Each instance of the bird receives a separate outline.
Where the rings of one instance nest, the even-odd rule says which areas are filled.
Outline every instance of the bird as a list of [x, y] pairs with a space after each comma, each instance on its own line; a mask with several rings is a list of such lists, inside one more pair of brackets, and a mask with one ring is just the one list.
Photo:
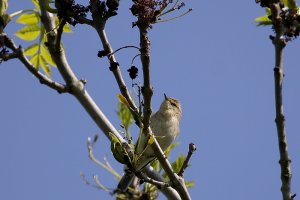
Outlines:
[[[180, 130], [179, 126], [182, 114], [182, 110], [180, 101], [174, 98], [169, 97], [164, 93], [164, 100], [161, 104], [159, 110], [153, 114], [150, 118], [150, 126], [153, 134], [161, 148], [164, 151], [172, 144], [178, 135]], [[141, 134], [140, 138], [138, 139], [137, 144], [143, 144], [144, 148], [141, 155], [135, 163], [133, 163], [133, 167], [135, 171], [141, 171], [143, 168], [156, 159], [155, 154], [152, 149], [148, 144], [149, 136], [145, 135], [146, 134]], [[134, 173], [128, 170], [121, 179], [118, 185], [118, 189], [125, 192], [131, 183], [134, 177]]]

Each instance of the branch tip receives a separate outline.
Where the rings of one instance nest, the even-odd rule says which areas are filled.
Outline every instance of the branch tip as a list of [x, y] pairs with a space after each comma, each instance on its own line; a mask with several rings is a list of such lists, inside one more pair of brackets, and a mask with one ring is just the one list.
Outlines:
[[194, 143], [190, 143], [189, 146], [189, 150], [186, 158], [184, 162], [181, 167], [180, 171], [178, 172], [178, 176], [183, 177], [183, 174], [185, 170], [188, 166], [189, 165], [189, 161], [191, 157], [196, 150], [196, 147]]

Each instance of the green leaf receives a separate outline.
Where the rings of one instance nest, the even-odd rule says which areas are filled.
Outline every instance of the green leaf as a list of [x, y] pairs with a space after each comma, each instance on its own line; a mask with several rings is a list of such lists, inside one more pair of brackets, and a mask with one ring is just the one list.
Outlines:
[[265, 26], [272, 25], [272, 21], [267, 17], [270, 15], [265, 15], [263, 16], [257, 17], [255, 20], [256, 23], [257, 21], [257, 26]]
[[297, 4], [296, 4], [295, 0], [282, 0], [283, 4], [287, 7], [291, 9], [293, 9], [297, 8]]
[[182, 166], [184, 162], [185, 158], [186, 157], [182, 155], [178, 155], [180, 156], [176, 159], [178, 160], [176, 160], [172, 163], [172, 167], [175, 173], [178, 173]]
[[48, 77], [52, 76], [51, 75], [51, 70], [49, 65], [45, 60], [41, 54], [39, 57], [39, 63], [41, 67]]
[[22, 28], [15, 33], [16, 36], [26, 41], [31, 41], [36, 39], [39, 35], [41, 31], [41, 27], [37, 25], [28, 25], [30, 26], [26, 26]]
[[[63, 30], [63, 32], [67, 33], [71, 33], [72, 31], [69, 25], [70, 24], [65, 24]], [[60, 24], [58, 17], [55, 17], [56, 28], [57, 27], [59, 27], [59, 22]]]
[[40, 8], [38, 0], [32, 0], [32, 2], [35, 6], [37, 9], [38, 10], [40, 10]]
[[[172, 165], [172, 169], [173, 169], [175, 173], [178, 173], [182, 166], [185, 159], [185, 156], [181, 155], [179, 155], [179, 157], [170, 165]], [[167, 174], [164, 172], [162, 175], [163, 177], [169, 180]]]
[[43, 44], [42, 46], [41, 44], [41, 54], [47, 63], [54, 67], [56, 67], [56, 65], [51, 56], [49, 51], [47, 47]]
[[152, 162], [151, 165], [154, 169], [154, 170], [158, 172], [162, 169], [161, 168], [160, 164], [158, 160], [156, 160]]
[[37, 52], [39, 48], [39, 44], [37, 43], [34, 44], [28, 47], [24, 50], [24, 54], [27, 56], [31, 56], [37, 53]]
[[120, 119], [122, 124], [125, 128], [126, 132], [127, 131], [129, 127], [133, 122], [133, 117], [130, 111], [127, 106], [127, 105], [122, 104], [124, 103], [119, 102], [118, 105], [118, 115]]
[[266, 15], [268, 15], [268, 16], [272, 14], [271, 11], [271, 9], [270, 8], [266, 8], [265, 11], [266, 11]]
[[[154, 197], [158, 189], [157, 188], [157, 187], [149, 183], [145, 183], [144, 188], [144, 192], [148, 194], [147, 195], [151, 196], [151, 192]], [[156, 199], [154, 198], [148, 198], [151, 199]]]
[[179, 143], [174, 143], [170, 145], [164, 152], [164, 154], [168, 157], [169, 157], [171, 150], [175, 147], [179, 145]]
[[40, 55], [36, 54], [35, 55], [31, 57], [30, 61], [34, 67], [35, 68], [38, 70], [39, 64], [39, 56]]
[[40, 15], [36, 12], [32, 12], [34, 13], [26, 13], [19, 16], [16, 20], [17, 24], [18, 23], [29, 25], [34, 25], [35, 23], [35, 25], [39, 23], [40, 21]]
[[190, 188], [195, 186], [195, 182], [193, 181], [185, 181], [185, 184], [187, 188]]
[[70, 24], [66, 24], [63, 29], [63, 32], [67, 33], [71, 33], [72, 31], [69, 25]]

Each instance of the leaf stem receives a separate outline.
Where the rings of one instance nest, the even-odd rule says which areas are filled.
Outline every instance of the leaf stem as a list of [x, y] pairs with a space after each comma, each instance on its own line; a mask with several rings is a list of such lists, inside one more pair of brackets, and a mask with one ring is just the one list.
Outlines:
[[34, 9], [27, 9], [25, 10], [20, 10], [10, 14], [9, 16], [12, 18], [18, 15], [29, 12], [38, 12]]

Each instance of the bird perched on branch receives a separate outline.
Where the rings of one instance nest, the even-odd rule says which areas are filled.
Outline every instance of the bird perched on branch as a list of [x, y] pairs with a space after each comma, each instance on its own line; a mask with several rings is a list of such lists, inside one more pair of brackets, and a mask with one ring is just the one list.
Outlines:
[[[150, 119], [150, 126], [153, 134], [160, 146], [163, 151], [164, 151], [172, 144], [179, 133], [179, 125], [181, 117], [182, 111], [180, 102], [176, 99], [168, 97], [164, 94], [165, 98], [161, 105], [159, 110], [152, 115]], [[143, 148], [142, 150], [138, 150], [138, 152], [142, 152], [139, 158], [133, 163], [133, 167], [135, 171], [140, 171], [151, 162], [156, 159], [155, 153], [153, 151], [150, 145], [148, 145], [149, 136], [143, 133], [138, 140], [137, 145], [142, 144]], [[131, 183], [134, 177], [134, 173], [129, 170], [125, 174], [120, 181], [118, 185], [118, 189], [125, 192], [128, 187]]]

